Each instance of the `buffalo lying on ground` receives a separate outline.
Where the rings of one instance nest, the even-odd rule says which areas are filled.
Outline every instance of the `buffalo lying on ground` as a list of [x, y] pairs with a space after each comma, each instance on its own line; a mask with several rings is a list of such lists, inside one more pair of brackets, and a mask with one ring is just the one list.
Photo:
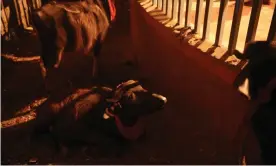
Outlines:
[[234, 53], [237, 57], [244, 60], [248, 60], [247, 66], [243, 69], [239, 75], [236, 80], [236, 85], [240, 91], [244, 94], [251, 100], [255, 103], [257, 108], [252, 117], [252, 125], [255, 132], [261, 148], [262, 153], [262, 157], [264, 164], [276, 164], [276, 47], [273, 43], [265, 41], [259, 41], [248, 44], [243, 54], [237, 51]]
[[64, 61], [69, 60], [70, 62], [70, 57], [66, 59], [63, 52], [79, 52], [76, 56], [93, 54], [93, 65], [92, 74], [94, 77], [96, 70], [96, 58], [99, 54], [104, 40], [107, 34], [111, 22], [115, 19], [116, 13], [115, 5], [113, 0], [88, 0], [72, 1], [69, 0], [65, 1], [52, 1], [44, 5], [32, 13], [32, 20], [41, 44], [41, 67], [43, 76], [47, 78], [49, 73], [55, 73], [48, 71], [57, 69]]
[[97, 139], [112, 138], [117, 138], [120, 140], [137, 140], [144, 132], [144, 117], [154, 113], [159, 110], [162, 110], [167, 101], [167, 99], [161, 95], [153, 93], [143, 88], [138, 81], [130, 80], [122, 83], [114, 89], [107, 87], [94, 87], [90, 89], [80, 89], [73, 93], [61, 99], [60, 102], [53, 102], [50, 97], [39, 109], [35, 123], [35, 136], [39, 136], [41, 133], [50, 132], [54, 139], [58, 148], [62, 147], [64, 149], [77, 142], [87, 145], [97, 142]]

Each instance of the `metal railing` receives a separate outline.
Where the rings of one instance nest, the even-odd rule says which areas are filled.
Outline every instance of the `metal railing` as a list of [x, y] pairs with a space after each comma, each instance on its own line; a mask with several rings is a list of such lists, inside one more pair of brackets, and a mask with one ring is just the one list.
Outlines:
[[[201, 28], [202, 30], [202, 36], [201, 38], [203, 41], [209, 38], [210, 32], [210, 21], [213, 10], [213, 6], [214, 0], [151, 0], [152, 5], [157, 7], [156, 9], [164, 12], [171, 19], [176, 21], [178, 25], [182, 25], [186, 29], [192, 21], [194, 25], [192, 33], [196, 34], [200, 33]], [[243, 8], [244, 6], [245, 0], [236, 0], [234, 4], [234, 8], [230, 33], [226, 55], [232, 55], [234, 50], [236, 49], [242, 17]], [[258, 25], [262, 7], [263, 3], [263, 0], [252, 0], [251, 8], [251, 12], [248, 26], [246, 34], [245, 44], [255, 40]], [[213, 46], [217, 47], [222, 45], [223, 38], [225, 40], [223, 36], [225, 32], [225, 25], [228, 6], [229, 0], [220, 0], [219, 9], [217, 20], [217, 24], [215, 34], [215, 38], [213, 42]], [[267, 34], [267, 41], [276, 41], [276, 3], [272, 0], [273, 5], [275, 6], [270, 25], [268, 23], [267, 27], [269, 27]], [[194, 15], [194, 20], [192, 20], [191, 13], [192, 7], [192, 3], [196, 3], [196, 7]]]
[[15, 29], [19, 28], [26, 29], [32, 27], [31, 22], [30, 15], [31, 11], [41, 6], [41, 0], [2, 0], [1, 3], [1, 36], [2, 36], [10, 32], [11, 29]]

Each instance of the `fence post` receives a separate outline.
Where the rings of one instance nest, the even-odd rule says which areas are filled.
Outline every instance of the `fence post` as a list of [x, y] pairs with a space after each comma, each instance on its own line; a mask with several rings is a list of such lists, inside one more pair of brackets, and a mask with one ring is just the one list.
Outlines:
[[162, 8], [162, 4], [163, 6], [162, 1], [163, 0], [158, 0], [157, 7], [160, 11]]
[[222, 43], [223, 36], [224, 30], [225, 20], [227, 19], [225, 19], [227, 11], [227, 8], [228, 0], [221, 0], [220, 2], [220, 6], [218, 20], [216, 33], [216, 37], [215, 41], [214, 46], [220, 46]]
[[276, 40], [275, 37], [276, 39], [276, 3], [275, 6], [272, 19], [268, 35], [267, 40], [268, 41], [273, 42], [271, 41]]
[[192, 4], [192, 1], [190, 0], [186, 0], [186, 7], [185, 22], [185, 27], [189, 26], [188, 25], [188, 21], [190, 16]]
[[26, 22], [26, 27], [29, 27], [30, 25], [29, 9], [28, 5], [29, 6], [27, 2], [27, 0], [22, 0], [22, 7], [23, 11], [22, 11], [24, 14]]
[[245, 44], [247, 44], [247, 43], [252, 41], [255, 40], [255, 37], [260, 15], [261, 9], [263, 2], [263, 0], [259, 0], [257, 1], [253, 1], [252, 9], [251, 13], [250, 20], [247, 33]]
[[173, 8], [174, 0], [167, 0], [167, 12], [166, 13], [169, 18], [172, 19], [173, 15]]
[[16, 14], [17, 21], [19, 26], [23, 24], [20, 14], [20, 12], [18, 4], [19, 0], [13, 0], [13, 3]]
[[195, 33], [200, 33], [201, 28], [202, 24], [200, 24], [200, 22], [202, 19], [202, 12], [203, 0], [197, 0], [196, 9], [195, 23], [195, 27], [194, 29]]
[[173, 15], [172, 17], [175, 21], [176, 19], [178, 23], [179, 20], [178, 18], [179, 8], [179, 0], [174, 0], [173, 5]]
[[184, 0], [180, 0], [179, 5], [179, 11], [178, 15], [179, 21], [179, 25], [184, 26], [184, 18], [185, 12], [184, 14], [185, 6]]
[[158, 6], [157, 2], [158, 4], [157, 0], [153, 0], [153, 6], [157, 7]]
[[211, 12], [213, 4], [213, 0], [206, 0], [206, 4], [205, 13], [204, 21], [203, 34], [202, 39], [204, 40], [209, 37], [210, 21], [211, 16]]
[[9, 29], [8, 25], [9, 27], [8, 23], [8, 19], [4, 5], [2, 0], [1, 2], [1, 22], [3, 26], [2, 25], [1, 31], [3, 31], [3, 35], [4, 34], [8, 32], [8, 27]]
[[232, 55], [234, 50], [236, 47], [237, 41], [239, 30], [240, 23], [241, 19], [242, 13], [243, 8], [244, 0], [236, 0], [234, 12], [232, 24], [231, 29], [229, 42], [227, 55], [228, 54], [230, 56]]

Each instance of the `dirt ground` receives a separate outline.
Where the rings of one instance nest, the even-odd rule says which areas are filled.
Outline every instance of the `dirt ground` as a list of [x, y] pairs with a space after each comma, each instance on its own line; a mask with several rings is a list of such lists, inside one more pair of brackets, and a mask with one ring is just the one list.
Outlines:
[[[124, 154], [118, 157], [97, 155], [93, 156], [87, 156], [79, 152], [68, 158], [60, 158], [54, 155], [52, 145], [48, 137], [40, 144], [35, 156], [30, 153], [27, 144], [30, 131], [30, 126], [28, 123], [9, 128], [1, 129], [1, 164], [26, 164], [30, 157], [38, 157], [38, 164], [140, 164], [218, 164], [216, 159], [219, 155], [214, 151], [212, 141], [204, 138], [204, 134], [196, 131], [190, 124], [196, 125], [197, 121], [190, 118], [192, 113], [176, 112], [182, 108], [182, 99], [174, 94], [174, 92], [170, 92], [164, 95], [172, 96], [163, 112], [158, 113], [149, 118], [149, 122], [147, 126], [147, 134], [145, 138], [136, 142], [132, 143]], [[132, 52], [130, 35], [129, 20], [128, 1], [118, 0], [116, 2], [118, 14], [117, 19], [109, 33], [100, 58], [100, 70], [98, 83], [110, 85], [115, 85], [126, 79], [139, 79], [147, 87], [152, 87], [159, 92], [165, 91], [160, 86], [152, 84], [154, 77], [145, 79], [146, 73], [140, 73], [138, 68], [135, 64], [135, 57]], [[43, 84], [38, 63], [36, 61], [24, 62], [13, 62], [2, 57], [1, 67], [2, 85], [2, 96], [1, 121], [14, 117], [17, 111], [34, 100], [45, 96], [46, 94], [42, 87]], [[21, 38], [19, 44], [14, 43], [2, 47], [2, 53], [13, 53], [17, 56], [36, 56], [39, 52], [39, 46], [35, 37]], [[91, 85], [92, 80], [88, 77], [80, 75], [77, 79], [80, 86], [84, 86]], [[201, 129], [207, 132], [212, 129]], [[133, 66], [126, 62], [134, 62]], [[171, 103], [179, 103], [174, 105]]]

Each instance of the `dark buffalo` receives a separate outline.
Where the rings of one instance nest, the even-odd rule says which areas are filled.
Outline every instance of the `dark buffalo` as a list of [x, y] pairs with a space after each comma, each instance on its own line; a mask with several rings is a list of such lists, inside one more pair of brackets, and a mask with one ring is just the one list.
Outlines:
[[248, 64], [241, 72], [236, 81], [236, 85], [242, 93], [255, 103], [256, 110], [253, 114], [252, 119], [252, 125], [255, 132], [261, 148], [262, 153], [262, 157], [264, 164], [276, 164], [276, 46], [269, 42], [265, 41], [259, 41], [248, 44], [243, 54], [237, 51], [234, 53], [237, 57], [244, 60], [248, 60]]
[[60, 1], [52, 1], [47, 3], [37, 10], [33, 12], [32, 18], [34, 26], [41, 42], [41, 60], [42, 73], [44, 77], [51, 73], [50, 70], [56, 70], [65, 60], [70, 61], [70, 57], [66, 59], [67, 58], [63, 56], [64, 52], [76, 52], [80, 53], [79, 55], [88, 55], [93, 53], [93, 71], [92, 75], [94, 76], [96, 71], [96, 58], [100, 52], [102, 44], [107, 34], [111, 22], [115, 19], [116, 13], [115, 5], [113, 0], [80, 0], [76, 1], [68, 0], [64, 1], [58, 0]]
[[81, 89], [70, 95], [61, 99], [60, 102], [53, 102], [50, 97], [47, 102], [42, 105], [38, 110], [35, 128], [36, 134], [47, 131], [50, 131], [53, 135], [58, 145], [63, 145], [60, 147], [67, 147], [77, 142], [85, 143], [86, 145], [105, 138], [118, 138], [121, 140], [137, 140], [144, 132], [144, 117], [162, 109], [168, 100], [161, 95], [153, 93], [143, 88], [138, 81], [130, 80], [119, 85], [114, 89], [107, 87], [94, 87], [91, 89]]
[[258, 93], [262, 89], [269, 88], [268, 84], [269, 85], [274, 83], [276, 76], [276, 46], [266, 41], [258, 41], [256, 42], [247, 44], [247, 45], [243, 54], [236, 50], [234, 53], [236, 57], [242, 60], [247, 60], [248, 64], [246, 66], [241, 72], [237, 78], [235, 82], [235, 86], [239, 87], [243, 94], [244, 94], [250, 99], [254, 100], [258, 98], [260, 94]]

